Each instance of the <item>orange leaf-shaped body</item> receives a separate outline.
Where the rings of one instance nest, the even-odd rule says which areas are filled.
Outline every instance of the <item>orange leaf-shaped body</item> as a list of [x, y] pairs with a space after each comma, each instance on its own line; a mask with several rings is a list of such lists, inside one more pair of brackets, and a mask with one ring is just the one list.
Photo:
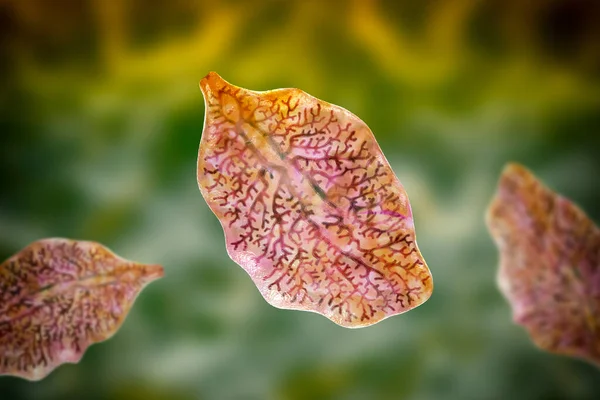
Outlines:
[[431, 274], [416, 245], [412, 213], [406, 193], [394, 174], [367, 125], [345, 109], [317, 99], [298, 89], [282, 89], [263, 92], [250, 91], [231, 85], [215, 73], [209, 73], [200, 83], [206, 105], [205, 124], [199, 151], [198, 172], [199, 187], [206, 201], [222, 224], [230, 257], [247, 271], [266, 300], [275, 307], [317, 312], [346, 327], [366, 326], [416, 307], [428, 299], [433, 289]]
[[522, 166], [511, 164], [506, 167], [501, 177], [497, 193], [488, 211], [487, 224], [500, 252], [499, 287], [512, 306], [514, 321], [524, 326], [537, 346], [548, 351], [582, 358], [600, 365], [600, 231], [584, 213], [570, 201], [552, 192]]
[[77, 363], [90, 345], [110, 338], [120, 327], [140, 291], [150, 282], [163, 276], [163, 268], [157, 265], [146, 265], [122, 259], [97, 243], [62, 239], [44, 239], [30, 245], [0, 265], [0, 375], [12, 375], [31, 380], [38, 380], [43, 378], [59, 365], [65, 363]]

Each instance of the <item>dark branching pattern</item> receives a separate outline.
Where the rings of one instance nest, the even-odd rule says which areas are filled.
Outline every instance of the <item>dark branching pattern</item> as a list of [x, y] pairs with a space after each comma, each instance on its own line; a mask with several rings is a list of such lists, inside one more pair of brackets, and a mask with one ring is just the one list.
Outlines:
[[146, 265], [122, 259], [98, 243], [56, 239], [45, 239], [30, 245], [0, 265], [0, 375], [13, 375], [32, 380], [42, 379], [59, 365], [67, 362], [76, 364], [90, 345], [110, 338], [120, 327], [138, 294], [147, 284], [163, 276], [163, 268], [157, 265]]
[[229, 256], [248, 272], [266, 300], [276, 307], [319, 312], [344, 327], [367, 326], [420, 305], [428, 299], [433, 288], [431, 275], [416, 245], [412, 213], [406, 193], [390, 167], [369, 128], [357, 117], [342, 108], [317, 99], [298, 89], [284, 89], [262, 92], [246, 90], [229, 84], [215, 73], [210, 73], [200, 83], [206, 102], [205, 124], [198, 158], [198, 180], [201, 192], [223, 226]]
[[489, 209], [487, 219], [488, 226], [500, 252], [499, 286], [511, 304], [515, 322], [524, 326], [537, 346], [548, 351], [582, 358], [600, 365], [600, 231], [584, 213], [570, 201], [552, 192], [521, 166], [512, 164], [506, 167], [501, 177], [497, 194]]

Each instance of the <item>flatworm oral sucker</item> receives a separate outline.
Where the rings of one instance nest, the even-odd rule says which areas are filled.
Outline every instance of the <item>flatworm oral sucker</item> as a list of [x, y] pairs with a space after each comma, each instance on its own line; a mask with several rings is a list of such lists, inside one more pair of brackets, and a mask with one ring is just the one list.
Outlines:
[[316, 312], [345, 327], [352, 328], [367, 326], [417, 307], [429, 298], [433, 289], [432, 276], [417, 246], [412, 213], [407, 194], [387, 161], [368, 126], [349, 111], [316, 98], [298, 89], [280, 89], [258, 92], [231, 85], [212, 71], [200, 83], [206, 106], [204, 127], [199, 150], [197, 176], [201, 193], [223, 227], [228, 255], [248, 273], [267, 302], [276, 307]]

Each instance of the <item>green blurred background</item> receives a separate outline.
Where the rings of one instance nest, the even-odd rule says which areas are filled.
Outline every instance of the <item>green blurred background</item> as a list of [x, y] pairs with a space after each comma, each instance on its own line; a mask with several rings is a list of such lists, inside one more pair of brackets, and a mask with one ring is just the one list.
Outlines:
[[[296, 1], [251, 2], [115, 0], [0, 0], [0, 179], [0, 256], [4, 259], [36, 239], [55, 236], [100, 241], [125, 258], [165, 265], [166, 277], [145, 289], [119, 333], [111, 341], [91, 347], [79, 365], [65, 365], [37, 384], [10, 377], [0, 377], [0, 399], [552, 399], [600, 399], [600, 372], [589, 364], [537, 351], [522, 328], [512, 323], [510, 309], [496, 288], [497, 252], [485, 228], [483, 216], [505, 161], [521, 161], [553, 188], [579, 203], [596, 222], [600, 215], [600, 1], [551, 0]], [[227, 258], [221, 227], [201, 196], [195, 179], [197, 150], [202, 131], [204, 106], [197, 82], [212, 69], [236, 85], [258, 90], [292, 86], [353, 111], [371, 127], [409, 195], [413, 206], [419, 245], [434, 275], [435, 290], [431, 299], [420, 308], [365, 329], [346, 330], [316, 314], [274, 309], [265, 302], [244, 271]]]

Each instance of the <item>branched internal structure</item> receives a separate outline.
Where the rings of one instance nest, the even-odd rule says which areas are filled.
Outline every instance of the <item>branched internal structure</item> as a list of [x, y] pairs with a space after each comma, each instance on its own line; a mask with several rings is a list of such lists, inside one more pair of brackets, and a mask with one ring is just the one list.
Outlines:
[[369, 128], [357, 117], [342, 108], [317, 99], [298, 89], [282, 89], [264, 92], [246, 90], [229, 84], [215, 73], [210, 73], [200, 83], [206, 102], [206, 114], [198, 161], [198, 180], [201, 192], [223, 226], [229, 256], [247, 271], [267, 301], [276, 307], [319, 312], [342, 326], [353, 327], [371, 325], [389, 316], [407, 311], [425, 302], [433, 290], [431, 274], [416, 245], [412, 213], [406, 193], [390, 167]]
[[511, 164], [504, 169], [496, 196], [490, 206], [487, 217], [488, 226], [500, 252], [499, 287], [512, 306], [514, 321], [524, 326], [537, 346], [551, 352], [578, 357], [600, 365], [600, 231], [586, 215], [576, 205], [547, 188], [522, 166]]
[[147, 265], [124, 260], [97, 243], [57, 239], [45, 239], [32, 244], [0, 265], [0, 375], [13, 375], [32, 380], [42, 379], [61, 363], [77, 363], [91, 344], [108, 339], [119, 329], [139, 292], [149, 283], [163, 276], [163, 268], [156, 265]]

